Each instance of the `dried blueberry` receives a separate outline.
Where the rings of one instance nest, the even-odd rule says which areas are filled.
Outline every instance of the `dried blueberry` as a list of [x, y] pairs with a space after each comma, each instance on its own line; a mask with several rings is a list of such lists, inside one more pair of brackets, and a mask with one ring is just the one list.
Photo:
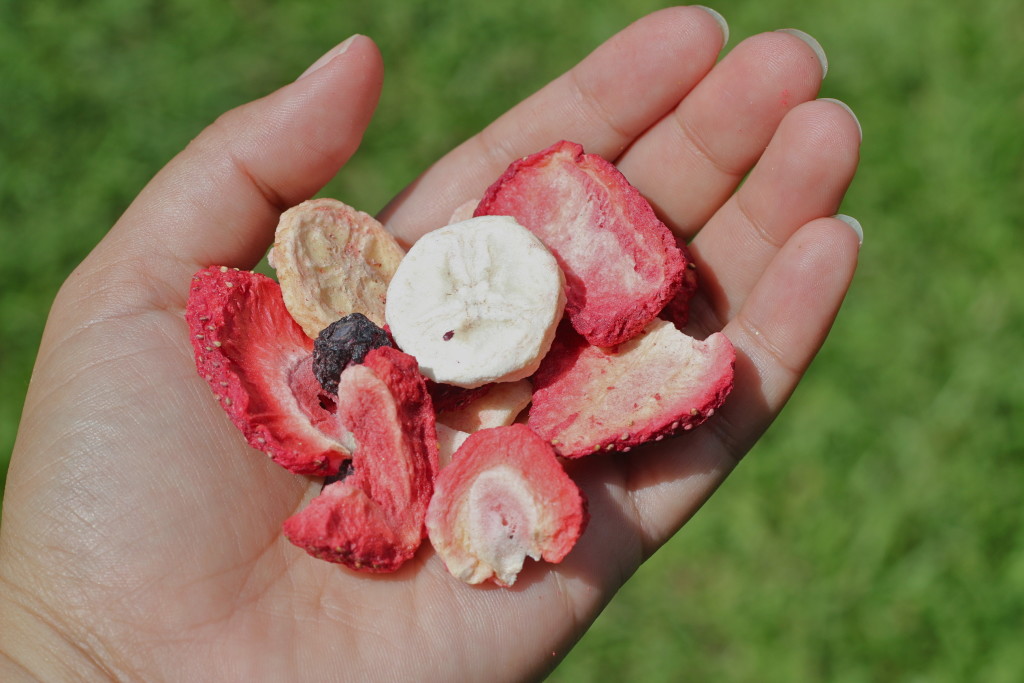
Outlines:
[[333, 323], [320, 332], [314, 343], [313, 358], [313, 368], [315, 376], [325, 391], [333, 395], [337, 395], [339, 378], [342, 371], [351, 364], [358, 364], [362, 362], [369, 351], [382, 346], [393, 346], [386, 332], [360, 313], [352, 313]]

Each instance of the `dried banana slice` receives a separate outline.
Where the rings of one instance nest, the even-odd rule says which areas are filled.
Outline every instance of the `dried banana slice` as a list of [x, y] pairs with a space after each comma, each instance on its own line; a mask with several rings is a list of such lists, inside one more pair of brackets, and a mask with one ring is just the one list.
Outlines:
[[565, 305], [564, 279], [557, 262], [540, 240], [509, 216], [483, 216], [446, 226], [425, 235], [412, 247], [395, 272], [386, 296], [386, 321], [398, 346], [418, 360], [421, 372], [434, 381], [464, 387], [474, 387], [496, 381], [516, 381], [532, 374], [549, 348]]
[[282, 213], [276, 232], [272, 258], [287, 309], [309, 337], [316, 338], [319, 332], [346, 315], [360, 312], [380, 327], [384, 325], [384, 300], [389, 282], [404, 254], [403, 249], [376, 219], [335, 199], [321, 198], [304, 202]]

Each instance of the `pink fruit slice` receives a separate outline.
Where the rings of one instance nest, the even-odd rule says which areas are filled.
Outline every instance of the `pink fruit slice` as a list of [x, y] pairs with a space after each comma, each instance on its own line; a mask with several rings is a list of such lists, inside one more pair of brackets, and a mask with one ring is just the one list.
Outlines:
[[475, 584], [489, 579], [502, 587], [514, 584], [527, 556], [555, 563], [560, 562], [573, 547], [585, 527], [588, 517], [585, 501], [579, 489], [564, 471], [550, 446], [523, 424], [480, 430], [469, 436], [453, 457], [452, 463], [440, 472], [428, 511], [426, 522], [430, 541], [450, 572], [465, 583]]
[[689, 319], [690, 303], [698, 287], [698, 280], [695, 262], [688, 247], [682, 238], [677, 237], [676, 242], [686, 264], [680, 288], [659, 316], [674, 323], [677, 329], [684, 331]]
[[352, 365], [340, 375], [338, 397], [338, 419], [353, 437], [352, 475], [331, 484], [303, 510], [284, 522], [284, 531], [289, 540], [313, 556], [363, 571], [392, 572], [414, 556], [425, 535], [424, 520], [437, 473], [437, 441], [432, 404], [414, 358], [388, 346], [369, 351], [362, 365]]
[[222, 267], [210, 267], [198, 272], [193, 278], [185, 314], [189, 327], [198, 373], [208, 382], [223, 408], [251, 446], [266, 453], [276, 462], [295, 473], [324, 476], [336, 473], [349, 454], [339, 440], [340, 432], [329, 404], [322, 404], [318, 384], [312, 372], [312, 342], [286, 311], [278, 284], [261, 274]]
[[576, 330], [595, 346], [610, 347], [632, 338], [671, 301], [680, 288], [686, 264], [670, 230], [657, 218], [649, 203], [612, 164], [597, 155], [585, 154], [579, 144], [563, 141], [547, 149], [514, 162], [486, 192], [474, 215], [509, 215], [533, 232], [555, 255], [565, 275], [567, 295], [566, 311]]
[[642, 334], [611, 351], [591, 346], [563, 326], [552, 348], [535, 377], [535, 389], [528, 424], [563, 456], [573, 458], [599, 451], [628, 451], [635, 446], [674, 433], [691, 429], [705, 420], [721, 405], [732, 388], [735, 353], [731, 343], [722, 333], [715, 333], [703, 342], [687, 336], [665, 320], [654, 320]]

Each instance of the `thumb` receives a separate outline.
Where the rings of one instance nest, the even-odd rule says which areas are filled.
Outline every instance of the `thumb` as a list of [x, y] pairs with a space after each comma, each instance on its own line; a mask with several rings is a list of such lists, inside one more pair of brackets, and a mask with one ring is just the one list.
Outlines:
[[365, 36], [355, 35], [329, 51], [295, 81], [262, 98], [239, 107], [219, 117], [153, 178], [72, 278], [80, 280], [72, 290], [90, 292], [117, 291], [103, 311], [93, 311], [93, 315], [117, 315], [154, 307], [159, 308], [183, 305], [190, 277], [199, 267], [214, 264], [252, 268], [266, 251], [281, 212], [315, 194], [354, 153], [371, 118], [382, 88], [383, 64], [375, 43]]

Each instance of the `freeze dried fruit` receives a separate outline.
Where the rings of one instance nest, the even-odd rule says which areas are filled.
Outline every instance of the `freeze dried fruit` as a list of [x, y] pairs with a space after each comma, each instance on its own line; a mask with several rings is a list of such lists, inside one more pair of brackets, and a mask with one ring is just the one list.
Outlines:
[[479, 199], [472, 199], [464, 202], [454, 209], [447, 223], [451, 224], [470, 219], [474, 216], [474, 212], [479, 202]]
[[588, 517], [584, 496], [564, 471], [550, 446], [523, 424], [482, 430], [470, 435], [456, 453], [451, 463], [438, 477], [426, 520], [429, 539], [450, 573], [466, 583], [475, 584], [489, 579], [502, 587], [514, 584], [526, 557], [558, 563], [568, 554], [585, 528]]
[[378, 325], [384, 326], [384, 300], [389, 282], [404, 254], [403, 249], [376, 219], [337, 200], [322, 198], [304, 202], [282, 213], [276, 232], [272, 259], [288, 310], [310, 338], [314, 338], [331, 323], [353, 312], [361, 313]]
[[294, 472], [326, 477], [321, 494], [283, 524], [286, 537], [313, 556], [363, 571], [392, 573], [410, 559], [428, 535], [449, 571], [464, 582], [512, 586], [528, 557], [559, 563], [569, 553], [589, 521], [585, 498], [562, 467], [559, 455], [575, 458], [598, 451], [623, 451], [695, 426], [712, 415], [732, 388], [735, 351], [721, 333], [700, 342], [683, 334], [697, 280], [690, 252], [657, 218], [651, 206], [611, 163], [565, 141], [513, 163], [479, 201], [469, 201], [454, 210], [450, 225], [423, 236], [407, 255], [375, 219], [333, 199], [311, 200], [282, 213], [270, 259], [281, 281], [225, 268], [209, 268], [196, 275], [186, 312], [199, 370], [248, 441]]
[[442, 469], [449, 463], [453, 454], [471, 433], [493, 427], [506, 426], [512, 424], [532, 399], [532, 384], [526, 379], [513, 382], [493, 383], [480, 388], [487, 391], [473, 390], [464, 390], [468, 392], [478, 392], [461, 403], [446, 410], [437, 409], [437, 421], [439, 460]]
[[284, 531], [289, 540], [315, 557], [363, 571], [392, 572], [414, 556], [425, 535], [424, 519], [438, 469], [433, 407], [414, 358], [391, 347], [380, 347], [369, 352], [361, 365], [351, 365], [340, 376], [337, 411], [340, 424], [351, 433], [355, 445], [352, 456], [352, 472], [346, 479], [329, 484], [306, 508], [284, 522]]
[[611, 163], [596, 155], [583, 153], [582, 146], [564, 140], [547, 149], [514, 162], [486, 192], [474, 215], [508, 215], [532, 231], [555, 254], [566, 278], [566, 313], [576, 330], [595, 346], [610, 347], [632, 338], [663, 310], [680, 288], [686, 264], [670, 230], [657, 218], [649, 203]]
[[449, 465], [454, 454], [470, 435], [470, 432], [459, 430], [448, 426], [441, 422], [437, 422], [436, 426], [438, 442], [438, 456], [439, 468], [442, 470]]
[[615, 346], [638, 334], [679, 292], [685, 264], [672, 233], [633, 185], [611, 164], [596, 155], [584, 154], [582, 145], [563, 140], [534, 155], [513, 162], [503, 176], [487, 189], [474, 215], [510, 215], [531, 230], [554, 253], [565, 274], [566, 301], [565, 310], [574, 328], [596, 346]]
[[449, 225], [426, 234], [413, 246], [398, 267], [387, 291], [386, 319], [397, 346], [417, 358], [422, 373], [434, 381], [469, 388], [497, 381], [513, 381], [533, 374], [550, 345], [565, 305], [562, 274], [553, 256], [535, 236], [507, 216], [487, 216]]
[[661, 318], [673, 322], [679, 331], [684, 331], [689, 320], [690, 302], [698, 287], [698, 282], [696, 266], [688, 247], [682, 238], [676, 237], [677, 245], [684, 259], [686, 266], [683, 274], [681, 287], [660, 314]]
[[323, 390], [335, 396], [338, 391], [338, 380], [342, 371], [352, 363], [361, 363], [369, 351], [380, 346], [392, 346], [390, 339], [385, 331], [376, 325], [361, 313], [352, 313], [331, 324], [320, 332], [314, 342], [313, 353], [313, 371]]
[[271, 279], [256, 273], [223, 267], [209, 267], [193, 276], [185, 316], [190, 332], [198, 373], [207, 381], [233, 423], [240, 429], [251, 446], [268, 454], [276, 462], [295, 473], [321, 476], [335, 473], [350, 455], [343, 445], [333, 414], [320, 404], [318, 384], [312, 374], [312, 342], [289, 315], [283, 303], [279, 286]]
[[735, 353], [731, 343], [722, 333], [716, 333], [701, 342], [676, 330], [672, 323], [660, 319], [652, 322], [643, 333], [612, 351], [588, 345], [585, 340], [567, 330], [562, 331], [534, 379], [535, 392], [527, 424], [549, 441], [560, 455], [573, 458], [601, 450], [626, 451], [637, 445], [694, 427], [710, 417], [723, 402], [732, 388]]
[[458, 407], [438, 412], [437, 421], [460, 431], [471, 433], [482, 429], [512, 424], [521, 411], [530, 403], [533, 390], [531, 383], [526, 379], [513, 382], [488, 384], [488, 391]]

